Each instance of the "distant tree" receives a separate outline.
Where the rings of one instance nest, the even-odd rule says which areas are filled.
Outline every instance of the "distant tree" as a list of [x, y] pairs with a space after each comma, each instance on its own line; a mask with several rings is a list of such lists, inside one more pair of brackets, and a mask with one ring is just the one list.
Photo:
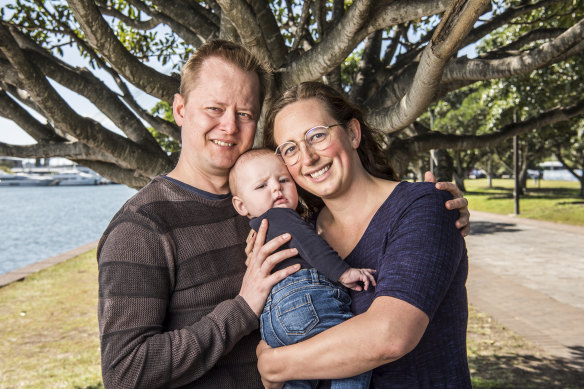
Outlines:
[[[0, 115], [16, 123], [36, 140], [37, 144], [26, 146], [0, 144], [0, 154], [23, 157], [65, 157], [90, 167], [110, 179], [136, 188], [145, 184], [149, 179], [172, 168], [180, 145], [180, 129], [158, 108], [142, 107], [137, 101], [137, 93], [150, 94], [168, 107], [178, 89], [180, 66], [195, 49], [208, 40], [220, 37], [244, 43], [276, 71], [269, 88], [267, 104], [281, 91], [302, 81], [320, 80], [346, 92], [349, 99], [365, 108], [369, 122], [387, 133], [387, 150], [399, 172], [405, 173], [411, 160], [432, 149], [466, 150], [491, 146], [510, 136], [577, 117], [584, 112], [582, 96], [570, 96], [553, 108], [524, 115], [519, 123], [508, 122], [485, 133], [446, 134], [418, 129], [425, 126], [417, 119], [432, 105], [437, 104], [448, 93], [481, 81], [501, 80], [530, 75], [535, 71], [564, 64], [584, 52], [583, 0], [536, 0], [532, 1], [480, 0], [305, 0], [210, 0], [206, 1], [164, 0], [57, 0], [51, 1], [11, 0], [2, 8], [0, 30]], [[123, 135], [110, 131], [104, 124], [75, 111], [58, 92], [57, 85], [75, 92], [92, 103]], [[473, 60], [459, 54], [461, 49], [485, 40], [492, 42]], [[70, 62], [71, 52], [78, 52], [88, 64], [84, 67]], [[508, 28], [517, 28], [517, 34], [506, 39]], [[263, 137], [261, 121], [256, 141], [260, 143]], [[159, 70], [173, 63], [172, 70]]]

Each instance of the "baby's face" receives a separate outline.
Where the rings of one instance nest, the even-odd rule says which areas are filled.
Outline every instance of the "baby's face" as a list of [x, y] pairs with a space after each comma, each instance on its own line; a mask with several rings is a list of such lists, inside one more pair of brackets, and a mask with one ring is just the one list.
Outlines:
[[238, 198], [241, 199], [242, 207], [244, 214], [246, 211], [248, 217], [257, 217], [271, 208], [285, 208], [296, 209], [298, 202], [298, 195], [295, 184], [290, 175], [286, 167], [276, 155], [262, 155], [249, 161], [240, 169], [240, 173], [237, 178]]

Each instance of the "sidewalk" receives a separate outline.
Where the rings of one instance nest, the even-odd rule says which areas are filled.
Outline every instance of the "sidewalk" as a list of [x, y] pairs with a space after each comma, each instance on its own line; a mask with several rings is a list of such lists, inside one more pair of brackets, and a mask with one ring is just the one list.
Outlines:
[[471, 210], [471, 233], [467, 240], [469, 255], [469, 276], [467, 284], [469, 302], [480, 310], [490, 315], [500, 323], [554, 356], [568, 359], [573, 365], [584, 367], [584, 228], [525, 219], [517, 217], [491, 214]]

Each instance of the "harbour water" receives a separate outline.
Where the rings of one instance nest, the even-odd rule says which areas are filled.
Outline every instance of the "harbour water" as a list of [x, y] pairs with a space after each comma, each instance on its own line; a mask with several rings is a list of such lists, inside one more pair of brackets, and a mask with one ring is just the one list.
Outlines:
[[136, 191], [123, 185], [99, 185], [95, 186], [7, 187], [0, 187], [0, 275], [99, 239], [109, 222], [117, 211]]

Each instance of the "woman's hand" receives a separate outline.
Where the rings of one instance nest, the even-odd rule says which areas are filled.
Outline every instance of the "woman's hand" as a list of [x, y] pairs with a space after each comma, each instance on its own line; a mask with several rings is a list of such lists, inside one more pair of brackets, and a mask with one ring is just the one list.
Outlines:
[[[258, 345], [256, 349], [256, 354], [258, 358], [258, 369], [261, 375], [262, 373], [262, 367], [260, 361], [263, 359], [261, 355], [264, 351], [264, 356], [272, 349], [265, 341], [261, 340]], [[280, 389], [284, 386], [284, 382], [273, 382], [269, 381], [262, 375], [262, 382], [266, 389]]]
[[425, 182], [431, 182], [436, 184], [436, 188], [440, 190], [445, 190], [451, 193], [454, 199], [447, 201], [445, 205], [447, 209], [452, 210], [457, 209], [459, 212], [459, 219], [455, 222], [456, 228], [460, 230], [463, 237], [467, 236], [470, 232], [470, 214], [468, 208], [468, 200], [464, 198], [462, 193], [454, 183], [450, 182], [442, 182], [436, 183], [436, 177], [430, 172], [426, 172], [424, 178]]
[[264, 307], [268, 294], [274, 285], [291, 274], [300, 269], [300, 265], [294, 265], [273, 273], [271, 273], [274, 266], [280, 262], [297, 254], [297, 250], [293, 248], [272, 253], [283, 244], [290, 240], [290, 234], [285, 234], [275, 238], [265, 244], [264, 243], [268, 226], [267, 220], [263, 220], [254, 242], [252, 251], [249, 253], [246, 263], [249, 262], [247, 270], [244, 275], [241, 288], [239, 293], [244, 299], [255, 313], [259, 317]]

